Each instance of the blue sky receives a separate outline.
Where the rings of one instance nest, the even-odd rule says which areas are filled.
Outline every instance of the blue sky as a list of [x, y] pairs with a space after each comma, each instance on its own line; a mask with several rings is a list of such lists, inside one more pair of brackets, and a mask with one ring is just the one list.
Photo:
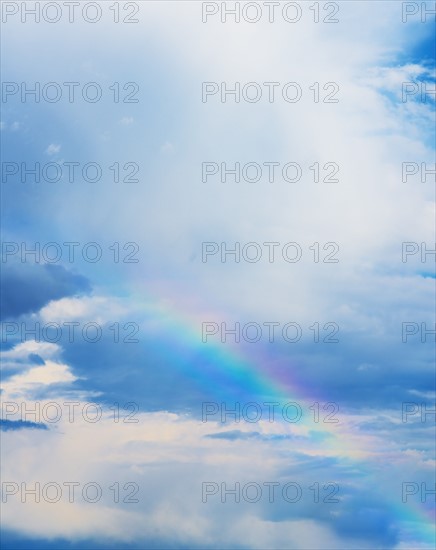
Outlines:
[[[402, 242], [425, 243], [428, 251], [435, 247], [435, 179], [430, 173], [422, 183], [419, 174], [402, 183], [402, 162], [414, 162], [435, 168], [435, 102], [430, 94], [424, 103], [418, 93], [402, 102], [403, 82], [435, 84], [435, 20], [420, 21], [420, 12], [402, 23], [400, 2], [339, 2], [338, 24], [314, 23], [308, 2], [300, 2], [301, 20], [293, 25], [281, 19], [223, 24], [218, 13], [202, 24], [202, 2], [139, 2], [138, 24], [114, 24], [108, 2], [100, 2], [103, 18], [98, 22], [22, 23], [18, 13], [2, 24], [2, 81], [32, 84], [54, 82], [99, 83], [104, 99], [97, 101], [21, 102], [18, 94], [2, 102], [1, 131], [3, 163], [58, 164], [64, 176], [57, 182], [20, 180], [20, 173], [2, 180], [2, 479], [8, 483], [98, 483], [104, 490], [100, 501], [92, 503], [63, 494], [58, 503], [21, 501], [19, 492], [2, 502], [2, 548], [141, 549], [145, 548], [416, 549], [434, 548], [434, 494], [421, 498], [423, 484], [430, 492], [435, 484], [434, 414], [428, 413], [436, 404], [434, 334], [420, 335], [435, 326], [435, 256], [412, 255], [402, 262]], [[221, 102], [218, 95], [202, 102], [202, 83], [298, 82], [304, 94], [298, 104], [284, 101]], [[300, 182], [269, 181], [264, 171], [260, 182], [201, 180], [203, 163], [299, 163], [303, 173]], [[270, 263], [265, 251], [260, 262], [221, 262], [219, 254], [202, 262], [203, 242], [237, 243], [300, 243], [303, 258], [295, 264], [284, 261], [280, 251]], [[202, 323], [236, 324], [299, 323], [303, 336], [290, 344], [280, 334], [270, 343], [264, 329], [258, 343], [222, 341], [219, 334], [202, 343]], [[258, 484], [265, 489], [259, 502], [222, 502], [218, 493], [203, 501], [204, 484]], [[260, 421], [203, 419], [204, 402], [229, 409], [253, 402], [264, 408]], [[290, 423], [279, 412], [271, 423], [266, 416], [264, 402], [297, 403], [303, 414], [300, 422]], [[65, 162], [100, 164], [103, 177], [94, 183], [79, 176], [69, 183]], [[339, 103], [313, 103], [313, 82], [339, 84]], [[33, 248], [36, 242], [49, 254], [47, 243], [55, 243], [62, 253], [59, 261], [20, 256], [22, 242]], [[313, 262], [314, 242], [337, 243], [339, 263]], [[113, 502], [112, 484], [137, 483], [139, 503]], [[339, 165], [339, 183], [313, 182], [313, 163]], [[138, 103], [114, 103], [110, 86], [134, 82]], [[43, 415], [23, 417], [21, 407], [48, 407], [51, 402], [63, 412], [56, 423]], [[285, 483], [298, 483], [302, 492], [299, 502], [289, 503], [280, 492]], [[320, 403], [321, 420], [335, 407], [339, 423], [314, 422], [313, 403]], [[339, 343], [323, 342], [327, 323], [337, 324]], [[81, 413], [91, 403], [103, 413], [97, 422], [87, 421]], [[135, 166], [133, 181], [113, 182], [114, 163], [119, 163], [123, 178]], [[338, 502], [323, 501], [328, 482], [338, 486]], [[99, 261], [85, 261], [82, 252], [96, 247], [103, 253]], [[269, 503], [264, 482], [276, 482], [281, 489]], [[69, 421], [65, 401], [78, 403], [74, 421]], [[320, 323], [321, 342], [313, 342], [313, 323]], [[314, 501], [314, 484], [321, 486], [321, 502]], [[410, 495], [403, 503], [403, 483], [409, 483]], [[78, 243], [71, 258], [65, 242]], [[409, 335], [404, 343], [403, 324], [408, 323]], [[114, 422], [114, 408], [120, 412], [121, 422]], [[102, 337], [91, 343], [96, 330]]]

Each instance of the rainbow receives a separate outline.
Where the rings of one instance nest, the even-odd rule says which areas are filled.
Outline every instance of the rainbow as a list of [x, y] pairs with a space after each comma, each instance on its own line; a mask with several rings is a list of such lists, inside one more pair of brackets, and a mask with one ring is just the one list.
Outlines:
[[[291, 381], [288, 375], [278, 374], [270, 367], [272, 358], [247, 350], [247, 346], [235, 344], [202, 343], [201, 328], [205, 318], [224, 320], [224, 316], [219, 314], [206, 316], [193, 313], [186, 313], [186, 306], [182, 314], [180, 306], [174, 307], [178, 300], [167, 298], [152, 306], [153, 316], [157, 315], [160, 327], [164, 327], [166, 333], [172, 335], [171, 344], [160, 350], [166, 361], [177, 368], [200, 388], [214, 394], [218, 402], [235, 403], [259, 402], [260, 398], [266, 401], [274, 401], [284, 405], [290, 402], [296, 402], [306, 411], [316, 401], [329, 402], [320, 398], [319, 390], [315, 388], [310, 391]], [[381, 441], [366, 434], [357, 433], [352, 421], [342, 419], [339, 414], [339, 423], [314, 423], [312, 418], [303, 417], [298, 422], [298, 433], [304, 432], [306, 440], [313, 444], [307, 454], [320, 455], [321, 444], [322, 455], [335, 457], [348, 461], [376, 486], [383, 473], [379, 467], [383, 458], [376, 446]], [[422, 548], [434, 548], [436, 535], [434, 526], [435, 508], [428, 503], [420, 503], [415, 500], [402, 503], [400, 492], [394, 497], [381, 493], [376, 497], [386, 504], [407, 532], [413, 532], [414, 542], [419, 539]], [[295, 433], [296, 425], [283, 422], [291, 434]], [[144, 291], [136, 297], [137, 303], [144, 303]], [[154, 299], [144, 304], [147, 309], [158, 302]], [[253, 346], [252, 350], [258, 350], [258, 346]]]

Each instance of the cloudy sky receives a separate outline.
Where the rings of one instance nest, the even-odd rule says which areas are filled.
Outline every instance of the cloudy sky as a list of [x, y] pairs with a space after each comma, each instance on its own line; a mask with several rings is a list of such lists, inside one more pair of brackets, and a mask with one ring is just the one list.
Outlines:
[[138, 1], [134, 2], [2, 2], [2, 174], [1, 327], [2, 548], [9, 549], [288, 549], [303, 550], [370, 549], [423, 550], [435, 547], [435, 305], [435, 2], [365, 1], [309, 2]]

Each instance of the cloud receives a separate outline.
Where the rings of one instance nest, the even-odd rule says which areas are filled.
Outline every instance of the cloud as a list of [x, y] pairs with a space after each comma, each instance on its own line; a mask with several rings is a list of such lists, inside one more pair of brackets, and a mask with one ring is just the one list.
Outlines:
[[8, 125], [6, 122], [1, 121], [0, 124], [0, 130], [5, 130], [9, 128], [11, 131], [15, 132], [19, 130], [22, 126], [21, 122], [15, 121]]
[[47, 148], [45, 152], [50, 156], [51, 156], [58, 153], [60, 151], [61, 147], [61, 145], [51, 143]]
[[226, 440], [233, 441], [240, 439], [244, 440], [249, 439], [256, 439], [265, 441], [272, 440], [291, 440], [301, 438], [302, 436], [287, 434], [262, 434], [258, 432], [242, 432], [239, 430], [232, 430], [230, 431], [220, 432], [211, 434], [207, 434], [205, 437], [216, 439], [222, 439]]
[[[8, 222], [23, 234], [105, 242], [138, 242], [141, 264], [77, 263], [84, 280], [65, 269], [11, 267], [5, 303], [8, 319], [27, 314], [32, 321], [97, 320], [107, 331], [100, 342], [70, 341], [64, 336], [56, 348], [29, 342], [6, 351], [6, 397], [17, 394], [31, 406], [56, 400], [98, 401], [106, 413], [98, 424], [63, 421], [44, 430], [7, 430], [6, 480], [97, 480], [104, 486], [135, 480], [145, 492], [138, 506], [114, 506], [106, 494], [101, 503], [25, 506], [12, 499], [6, 508], [5, 525], [11, 531], [68, 545], [162, 548], [434, 548], [423, 540], [424, 520], [407, 516], [413, 507], [402, 506], [400, 483], [408, 478], [433, 483], [432, 427], [417, 415], [411, 423], [402, 423], [401, 401], [432, 400], [434, 381], [434, 342], [401, 342], [401, 321], [434, 322], [434, 282], [416, 254], [416, 262], [401, 262], [401, 241], [427, 242], [434, 231], [434, 186], [401, 181], [402, 161], [433, 162], [434, 104], [399, 101], [403, 79], [431, 79], [427, 63], [399, 60], [403, 50], [420, 42], [426, 25], [404, 25], [395, 3], [381, 2], [376, 15], [370, 2], [341, 3], [341, 24], [313, 24], [313, 11], [305, 4], [301, 24], [222, 24], [219, 16], [205, 26], [195, 3], [177, 6], [177, 25], [173, 2], [142, 5], [140, 25], [117, 25], [117, 40], [105, 41], [110, 28], [104, 24], [83, 27], [82, 41], [69, 49], [81, 25], [52, 25], [50, 37], [66, 47], [53, 50], [48, 40], [33, 40], [41, 54], [50, 49], [51, 64], [30, 64], [20, 33], [11, 33], [11, 49], [17, 52], [12, 73], [34, 81], [69, 80], [71, 70], [110, 87], [123, 74], [138, 81], [142, 102], [123, 117], [124, 104], [56, 104], [56, 117], [27, 106], [29, 127], [39, 128], [35, 143], [50, 143], [56, 126], [64, 130], [76, 158], [97, 159], [106, 167], [122, 158], [141, 163], [140, 185], [108, 185], [107, 178], [91, 186], [6, 188], [12, 198]], [[201, 423], [201, 401], [229, 402], [268, 398], [277, 389], [310, 405], [316, 400], [338, 403], [344, 438], [339, 441], [318, 426], [275, 424]], [[305, 499], [295, 507], [286, 502], [222, 503], [219, 494], [206, 505], [201, 500], [201, 482], [299, 481], [309, 496], [315, 481], [338, 481], [341, 500], [332, 507]], [[303, 334], [300, 342], [265, 342], [206, 346], [200, 341], [203, 321], [300, 322]], [[301, 103], [222, 103], [218, 95], [206, 104], [201, 101], [201, 82], [247, 82], [300, 81], [304, 95]], [[234, 242], [297, 241], [302, 245], [302, 261], [291, 265], [279, 256], [274, 263], [221, 262], [219, 253], [207, 263], [201, 262], [202, 241]], [[303, 173], [300, 182], [268, 181], [265, 171], [259, 182], [212, 179], [202, 183], [201, 162], [229, 163], [299, 162]], [[313, 82], [338, 82], [340, 104], [313, 103]], [[313, 262], [313, 242], [339, 242], [340, 263]], [[340, 168], [338, 183], [314, 182], [312, 165], [335, 161]], [[113, 323], [138, 323], [140, 343], [113, 342]], [[340, 327], [338, 343], [314, 342], [312, 326], [333, 321]], [[138, 424], [114, 423], [112, 406], [138, 403]], [[129, 140], [112, 131], [110, 120], [129, 125]], [[97, 282], [99, 296], [77, 297], [89, 289], [88, 278]], [[136, 56], [125, 56], [119, 44], [127, 51], [144, 51], [139, 72]], [[105, 43], [104, 56], [94, 49], [94, 43]], [[21, 141], [11, 151], [21, 156]]]
[[2, 292], [2, 318], [6, 320], [16, 318], [23, 314], [35, 312], [51, 301], [66, 296], [72, 296], [77, 294], [89, 292], [91, 288], [88, 280], [83, 276], [73, 273], [62, 266], [50, 264], [36, 265], [15, 262], [2, 266], [1, 280]]
[[[62, 350], [58, 345], [26, 342], [4, 353], [8, 362], [15, 362], [14, 375], [3, 381], [2, 403], [20, 403], [19, 410], [4, 419], [3, 447], [14, 460], [3, 457], [3, 480], [28, 484], [76, 482], [83, 486], [90, 482], [98, 483], [103, 490], [102, 499], [92, 505], [83, 501], [78, 491], [75, 503], [69, 503], [66, 493], [55, 507], [44, 501], [35, 504], [30, 498], [24, 507], [17, 496], [10, 496], [3, 506], [3, 519], [6, 530], [19, 530], [22, 537], [65, 538], [91, 549], [109, 537], [111, 544], [126, 547], [159, 547], [234, 548], [234, 540], [244, 540], [243, 548], [264, 548], [267, 541], [274, 547], [310, 550], [316, 541], [323, 540], [326, 548], [394, 548], [399, 538], [400, 526], [391, 515], [388, 495], [398, 493], [398, 479], [413, 478], [419, 470], [422, 476], [426, 453], [405, 452], [403, 448], [404, 434], [390, 431], [390, 446], [388, 452], [384, 451], [379, 427], [366, 428], [369, 437], [368, 457], [379, 455], [369, 476], [367, 463], [343, 457], [343, 447], [331, 448], [332, 456], [327, 456], [307, 438], [291, 436], [296, 428], [282, 421], [271, 423], [266, 420], [258, 423], [254, 432], [252, 422], [230, 423], [235, 429], [225, 430], [216, 422], [200, 422], [186, 414], [136, 411], [133, 423], [121, 406], [119, 418], [114, 416], [114, 404], [80, 389], [71, 366], [62, 361]], [[205, 483], [232, 488], [254, 483], [263, 489], [262, 498], [254, 504], [242, 497], [237, 504], [229, 492], [224, 504], [219, 493], [204, 499]], [[132, 482], [139, 486], [139, 502], [132, 504], [113, 502], [110, 486]], [[339, 501], [318, 503], [312, 497], [314, 482], [322, 484], [333, 481], [339, 486]], [[302, 487], [302, 498], [292, 505], [283, 498], [281, 487], [270, 502], [265, 482]], [[54, 403], [62, 412], [55, 423], [52, 418], [28, 418]], [[97, 400], [103, 414], [97, 423], [88, 421], [82, 412]], [[377, 499], [379, 478], [376, 463], [385, 464], [387, 453], [390, 468], [382, 472], [384, 491]], [[71, 417], [64, 402], [75, 402], [75, 415]], [[245, 523], [252, 525], [253, 535], [247, 538], [243, 534]], [[425, 479], [431, 478], [433, 467], [429, 462]], [[32, 358], [36, 353], [44, 364], [35, 364]], [[357, 417], [353, 420], [364, 427], [364, 419]], [[356, 524], [350, 519], [357, 515], [362, 520]], [[45, 429], [35, 429], [44, 419]], [[224, 521], [227, 527], [224, 532], [219, 527]], [[28, 414], [22, 417], [23, 404]], [[19, 436], [26, 429], [26, 439]], [[112, 527], [106, 528], [108, 516]]]
[[160, 151], [163, 153], [172, 153], [174, 150], [174, 146], [171, 142], [167, 141], [161, 146]]
[[246, 439], [255, 439], [262, 435], [258, 432], [251, 432], [245, 433], [238, 430], [232, 430], [234, 431], [229, 431], [218, 433], [212, 434], [208, 434], [204, 437], [215, 439], [225, 439], [229, 440]]

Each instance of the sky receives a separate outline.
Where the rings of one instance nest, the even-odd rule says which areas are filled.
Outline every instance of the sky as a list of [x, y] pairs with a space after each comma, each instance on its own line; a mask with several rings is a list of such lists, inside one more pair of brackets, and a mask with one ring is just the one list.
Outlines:
[[92, 2], [2, 2], [1, 65], [1, 369], [2, 549], [161, 549], [426, 550], [435, 547], [435, 454], [436, 348], [435, 3], [390, 1], [287, 2], [107, 1]]

